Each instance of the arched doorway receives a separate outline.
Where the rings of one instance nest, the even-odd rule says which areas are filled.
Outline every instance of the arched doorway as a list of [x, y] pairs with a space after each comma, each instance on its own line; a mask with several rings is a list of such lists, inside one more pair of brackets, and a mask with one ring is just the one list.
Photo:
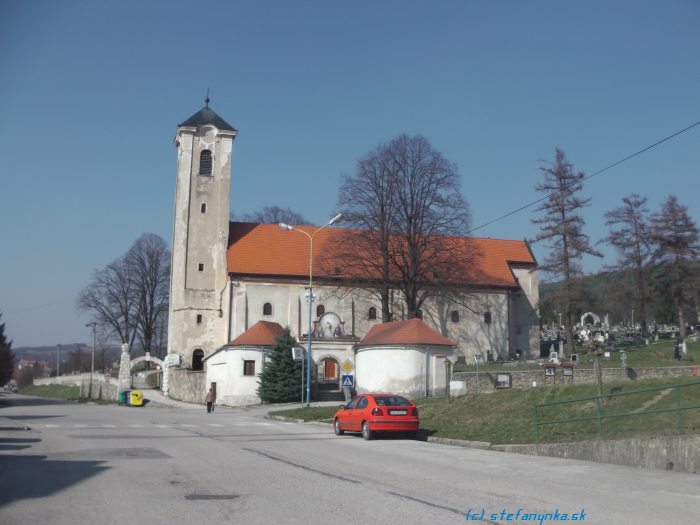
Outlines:
[[319, 391], [340, 391], [340, 366], [337, 360], [332, 357], [324, 357], [319, 361], [317, 378]]

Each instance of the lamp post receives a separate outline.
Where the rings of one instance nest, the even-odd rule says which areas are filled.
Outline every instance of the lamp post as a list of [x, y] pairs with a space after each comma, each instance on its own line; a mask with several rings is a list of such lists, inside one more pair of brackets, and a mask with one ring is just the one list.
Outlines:
[[307, 348], [306, 393], [306, 406], [310, 406], [311, 382], [311, 343], [312, 321], [312, 316], [313, 290], [312, 286], [313, 276], [313, 239], [318, 232], [331, 225], [341, 220], [342, 214], [336, 214], [329, 222], [317, 229], [311, 234], [303, 230], [294, 227], [285, 223], [279, 223], [279, 227], [284, 230], [295, 231], [304, 235], [308, 238], [310, 243], [309, 262], [309, 271], [308, 300], [309, 304], [308, 323], [308, 332], [307, 337], [308, 341]]
[[94, 370], [95, 351], [96, 337], [96, 330], [97, 322], [92, 322], [85, 325], [87, 327], [92, 327], [93, 339], [92, 351], [91, 364], [90, 381], [89, 388], [89, 398], [92, 399], [92, 386]]

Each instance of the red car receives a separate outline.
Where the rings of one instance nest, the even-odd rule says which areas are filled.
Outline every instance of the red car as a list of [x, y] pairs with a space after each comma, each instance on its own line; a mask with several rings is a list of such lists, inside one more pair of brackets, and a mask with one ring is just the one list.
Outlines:
[[402, 396], [389, 394], [364, 394], [353, 398], [347, 405], [341, 407], [335, 414], [333, 420], [335, 435], [341, 435], [345, 432], [361, 432], [365, 440], [371, 440], [377, 432], [401, 432], [410, 437], [415, 437], [419, 426], [418, 409], [414, 403]]

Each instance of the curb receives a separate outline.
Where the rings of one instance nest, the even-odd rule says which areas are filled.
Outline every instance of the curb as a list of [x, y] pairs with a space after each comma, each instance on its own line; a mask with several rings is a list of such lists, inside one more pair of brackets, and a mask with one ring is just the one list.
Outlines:
[[[491, 443], [487, 442], [462, 440], [429, 436], [426, 441], [432, 443], [448, 445], [487, 450], [491, 448]], [[299, 423], [312, 424], [323, 426], [332, 426], [332, 424], [328, 422], [318, 421], [304, 421], [303, 419], [284, 417], [286, 416], [268, 415], [264, 419], [278, 420], [279, 421]]]
[[279, 421], [288, 422], [309, 424], [321, 426], [332, 426], [331, 422], [317, 421], [306, 421], [302, 419], [285, 417], [286, 416], [281, 416], [266, 414], [265, 419], [275, 420]]
[[473, 448], [487, 450], [491, 449], [491, 443], [487, 442], [462, 440], [457, 439], [436, 437], [428, 436], [427, 441], [429, 442], [448, 445], [464, 447], [465, 448]]

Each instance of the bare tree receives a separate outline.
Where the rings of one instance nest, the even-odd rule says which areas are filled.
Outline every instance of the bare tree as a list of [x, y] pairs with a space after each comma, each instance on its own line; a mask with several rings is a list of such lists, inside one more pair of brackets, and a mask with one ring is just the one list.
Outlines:
[[688, 213], [688, 208], [679, 204], [676, 195], [670, 195], [662, 204], [660, 212], [651, 215], [651, 226], [652, 258], [653, 263], [663, 267], [664, 273], [667, 277], [674, 306], [677, 312], [681, 338], [686, 336], [686, 326], [684, 312], [684, 308], [691, 299], [688, 293], [690, 283], [693, 279], [692, 263], [697, 260], [700, 255], [700, 246], [698, 242], [698, 228]]
[[78, 296], [77, 305], [80, 310], [91, 313], [93, 318], [105, 332], [117, 337], [121, 343], [127, 343], [132, 347], [137, 337], [145, 351], [150, 351], [155, 337], [163, 337], [157, 331], [163, 329], [159, 319], [167, 316], [169, 285], [170, 254], [166, 244], [159, 236], [152, 234], [144, 234], [134, 243], [126, 254], [95, 273], [93, 280]]
[[542, 213], [542, 217], [531, 221], [539, 226], [540, 231], [533, 241], [548, 241], [551, 253], [540, 266], [542, 270], [563, 280], [563, 293], [561, 299], [564, 311], [567, 345], [569, 353], [574, 353], [573, 331], [574, 321], [574, 308], [577, 303], [578, 295], [576, 291], [575, 279], [583, 275], [580, 262], [583, 255], [588, 254], [600, 257], [603, 255], [591, 246], [588, 236], [583, 233], [585, 222], [579, 211], [590, 203], [590, 199], [583, 199], [577, 195], [582, 189], [583, 172], [573, 172], [573, 166], [567, 160], [564, 152], [557, 148], [555, 152], [555, 162], [553, 166], [539, 167], [544, 176], [544, 181], [536, 185], [536, 190], [549, 196], [535, 211]]
[[632, 274], [632, 284], [625, 286], [624, 292], [627, 296], [636, 299], [635, 303], [640, 321], [642, 335], [646, 334], [647, 330], [649, 293], [647, 284], [649, 279], [648, 265], [650, 260], [649, 234], [647, 198], [634, 194], [623, 198], [623, 206], [605, 213], [606, 225], [611, 227], [610, 233], [604, 241], [615, 247], [618, 253], [618, 258], [615, 264], [608, 266], [609, 270]]
[[127, 343], [132, 346], [137, 334], [138, 320], [139, 293], [136, 288], [135, 281], [129, 276], [129, 267], [124, 257], [114, 261], [102, 269], [95, 272], [93, 280], [79, 295], [77, 301], [78, 309], [85, 312], [90, 312], [95, 322], [118, 338], [121, 343]]
[[[264, 224], [275, 224], [284, 223], [296, 225], [303, 225], [310, 224], [302, 215], [288, 208], [282, 208], [278, 206], [265, 207], [261, 210], [252, 213], [244, 214], [239, 219], [244, 222], [252, 222]], [[236, 214], [231, 214], [231, 220], [237, 220]]]
[[125, 260], [129, 273], [129, 278], [133, 280], [138, 296], [137, 336], [144, 352], [151, 352], [156, 338], [159, 326], [159, 320], [167, 315], [169, 295], [170, 252], [164, 240], [156, 234], [147, 233], [138, 238], [131, 247], [125, 256]]
[[417, 316], [425, 300], [436, 295], [448, 285], [454, 288], [463, 285], [473, 259], [472, 247], [462, 235], [467, 231], [469, 223], [468, 207], [460, 192], [460, 179], [456, 166], [448, 161], [422, 135], [410, 136], [402, 134], [386, 144], [382, 144], [359, 160], [354, 175], [343, 175], [338, 200], [344, 219], [351, 226], [332, 249], [333, 271], [353, 278], [357, 287], [375, 291], [381, 300], [383, 321], [391, 320], [391, 290], [396, 289], [402, 294], [408, 319]]

